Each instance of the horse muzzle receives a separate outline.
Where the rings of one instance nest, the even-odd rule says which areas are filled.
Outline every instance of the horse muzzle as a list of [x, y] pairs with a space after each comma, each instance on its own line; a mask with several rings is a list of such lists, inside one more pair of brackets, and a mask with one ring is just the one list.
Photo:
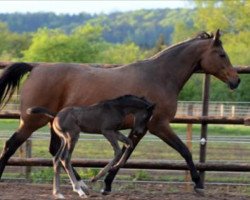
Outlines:
[[241, 81], [240, 78], [236, 78], [238, 79], [230, 80], [228, 83], [229, 88], [233, 90], [237, 88], [239, 85]]

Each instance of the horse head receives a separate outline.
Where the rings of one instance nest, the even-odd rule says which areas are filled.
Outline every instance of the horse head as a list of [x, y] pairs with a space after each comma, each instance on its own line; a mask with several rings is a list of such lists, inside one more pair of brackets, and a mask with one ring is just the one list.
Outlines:
[[[204, 52], [201, 57], [200, 64], [201, 69], [203, 69], [206, 73], [214, 75], [216, 77], [227, 84], [232, 89], [233, 89], [237, 88], [240, 82], [239, 76], [238, 75], [235, 69], [234, 69], [226, 52], [223, 48], [222, 43], [220, 39], [220, 33], [219, 29], [218, 29], [215, 35], [211, 35], [210, 42], [207, 47], [207, 48]], [[204, 34], [200, 36], [204, 38]], [[207, 33], [206, 35], [206, 39], [208, 37]]]

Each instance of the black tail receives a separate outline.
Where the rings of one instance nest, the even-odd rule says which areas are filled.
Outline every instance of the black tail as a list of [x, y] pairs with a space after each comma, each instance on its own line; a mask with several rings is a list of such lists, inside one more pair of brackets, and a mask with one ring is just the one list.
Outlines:
[[2, 74], [0, 78], [0, 104], [2, 104], [1, 108], [2, 107], [4, 107], [9, 100], [13, 94], [16, 88], [18, 88], [22, 77], [33, 69], [33, 66], [30, 65], [26, 63], [16, 63], [14, 64], [13, 64], [5, 70]]
[[28, 108], [26, 111], [27, 114], [43, 114], [51, 118], [54, 118], [56, 115], [57, 114], [50, 111], [46, 108], [42, 107], [31, 107], [33, 108]]

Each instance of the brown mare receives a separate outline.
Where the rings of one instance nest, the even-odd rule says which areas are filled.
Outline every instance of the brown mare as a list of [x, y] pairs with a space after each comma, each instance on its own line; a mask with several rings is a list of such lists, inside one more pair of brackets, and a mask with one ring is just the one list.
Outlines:
[[[43, 107], [34, 107], [27, 110], [27, 114], [43, 114], [53, 119], [52, 127], [57, 135], [61, 140], [61, 145], [53, 160], [54, 172], [54, 181], [53, 194], [56, 198], [63, 199], [64, 197], [60, 192], [60, 172], [61, 164], [65, 169], [70, 179], [74, 191], [78, 193], [80, 197], [84, 198], [87, 197], [88, 189], [86, 185], [86, 192], [82, 189], [77, 180], [72, 169], [71, 160], [71, 156], [79, 137], [80, 132], [95, 133], [102, 133], [105, 138], [109, 141], [113, 148], [115, 157], [91, 180], [96, 181], [103, 176], [113, 167], [121, 167], [125, 163], [125, 159], [129, 151], [129, 149], [133, 147], [132, 141], [121, 133], [119, 131], [126, 116], [130, 114], [134, 115], [134, 125], [131, 134], [136, 134], [132, 137], [137, 137], [138, 134], [142, 134], [146, 131], [148, 122], [152, 114], [154, 108], [154, 104], [150, 103], [146, 99], [137, 97], [132, 95], [126, 95], [117, 98], [100, 102], [100, 103], [89, 106], [73, 107], [66, 107], [56, 114], [51, 112]], [[118, 140], [125, 144], [126, 148], [124, 155], [123, 155], [119, 145]]]
[[[20, 125], [16, 132], [7, 140], [0, 159], [0, 174], [1, 176], [7, 162], [17, 149], [34, 131], [50, 122], [49, 118], [40, 116], [35, 117], [26, 114], [26, 110], [31, 107], [38, 106], [43, 106], [56, 113], [63, 108], [69, 106], [90, 105], [103, 100], [115, 98], [127, 94], [146, 97], [149, 101], [157, 103], [152, 117], [148, 125], [149, 132], [155, 135], [180, 153], [187, 163], [195, 186], [194, 187], [196, 191], [203, 191], [204, 188], [199, 175], [193, 162], [192, 155], [185, 145], [173, 131], [170, 126], [170, 121], [174, 118], [177, 107], [177, 100], [179, 93], [187, 81], [196, 70], [201, 70], [216, 77], [227, 84], [232, 89], [236, 89], [240, 81], [236, 71], [232, 66], [228, 57], [222, 46], [220, 39], [219, 29], [214, 36], [203, 32], [194, 38], [168, 48], [145, 60], [122, 66], [113, 68], [94, 68], [87, 65], [69, 64], [42, 64], [34, 66], [23, 63], [18, 63], [14, 64], [5, 70], [0, 79], [0, 99], [2, 103], [12, 94], [24, 74], [31, 72], [21, 90], [21, 120]], [[104, 181], [106, 183], [102, 194], [108, 194], [111, 190], [111, 185], [119, 169], [116, 169], [109, 172]], [[51, 135], [50, 152], [54, 156], [60, 146], [60, 140], [51, 130]], [[131, 154], [133, 150], [146, 132], [139, 137], [129, 137], [133, 142], [134, 147], [129, 154]], [[133, 122], [131, 118], [127, 118], [125, 123], [122, 129], [131, 128]], [[75, 170], [76, 177], [80, 182], [80, 178]]]

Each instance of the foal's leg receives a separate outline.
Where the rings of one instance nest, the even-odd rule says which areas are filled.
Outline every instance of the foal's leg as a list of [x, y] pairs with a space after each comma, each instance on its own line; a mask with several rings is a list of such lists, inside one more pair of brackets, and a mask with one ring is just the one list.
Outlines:
[[63, 150], [65, 147], [65, 143], [63, 139], [61, 141], [61, 145], [59, 149], [58, 150], [58, 151], [53, 159], [54, 176], [53, 185], [53, 195], [54, 195], [56, 199], [64, 199], [64, 197], [60, 192], [60, 176], [61, 166], [60, 159], [62, 156]]
[[77, 192], [81, 198], [87, 198], [87, 196], [81, 188], [81, 186], [79, 185], [77, 180], [74, 174], [72, 165], [71, 164], [71, 156], [79, 136], [80, 130], [78, 132], [78, 130], [75, 132], [71, 132], [65, 135], [66, 138], [65, 139], [66, 144], [64, 147], [60, 158], [61, 162], [65, 169], [67, 173], [68, 174], [73, 187], [73, 191]]
[[[104, 181], [105, 185], [104, 189], [101, 191], [103, 195], [107, 195], [111, 192], [112, 184], [113, 181], [120, 168], [118, 168], [113, 170], [112, 170], [107, 173], [109, 174], [105, 177]], [[139, 142], [143, 137], [146, 133], [146, 131], [143, 133], [139, 133], [141, 134], [136, 135], [131, 132], [130, 133], [128, 137], [132, 142], [133, 143], [133, 147], [129, 149], [128, 153], [126, 158], [123, 159], [127, 160], [129, 160], [128, 159]], [[124, 145], [121, 152], [124, 153], [127, 148]], [[120, 159], [122, 155], [121, 153], [119, 159]]]
[[[126, 147], [126, 149], [124, 153], [122, 155], [120, 159], [116, 164], [112, 166], [111, 170], [114, 170], [121, 167], [125, 164], [127, 159], [126, 159], [129, 155], [130, 150], [134, 149], [133, 148], [133, 142], [127, 137], [122, 134], [123, 133], [117, 132], [117, 136], [118, 140], [124, 143]], [[118, 160], [120, 156], [119, 157], [117, 156], [116, 160]]]
[[91, 182], [95, 182], [106, 174], [112, 167], [120, 158], [122, 154], [121, 148], [120, 147], [118, 143], [118, 141], [117, 132], [113, 131], [102, 131], [102, 133], [107, 140], [109, 141], [113, 148], [114, 152], [114, 159], [111, 160], [96, 176], [91, 179]]
[[181, 154], [181, 155], [185, 160], [190, 170], [191, 175], [192, 179], [195, 184], [195, 188], [194, 186], [195, 191], [199, 193], [203, 193], [204, 188], [199, 175], [193, 162], [192, 156], [190, 152], [186, 146], [173, 131], [170, 126], [168, 122], [164, 121], [155, 124], [149, 129], [151, 133], [157, 136], [173, 148]]
[[[50, 145], [49, 150], [52, 156], [55, 156], [57, 152], [61, 145], [61, 140], [57, 134], [55, 132], [52, 126], [52, 125], [51, 123], [51, 128], [50, 130], [51, 134]], [[73, 169], [74, 173], [76, 178], [78, 182], [78, 183], [84, 191], [84, 192], [88, 194], [88, 186], [82, 181], [80, 176], [74, 168]]]

